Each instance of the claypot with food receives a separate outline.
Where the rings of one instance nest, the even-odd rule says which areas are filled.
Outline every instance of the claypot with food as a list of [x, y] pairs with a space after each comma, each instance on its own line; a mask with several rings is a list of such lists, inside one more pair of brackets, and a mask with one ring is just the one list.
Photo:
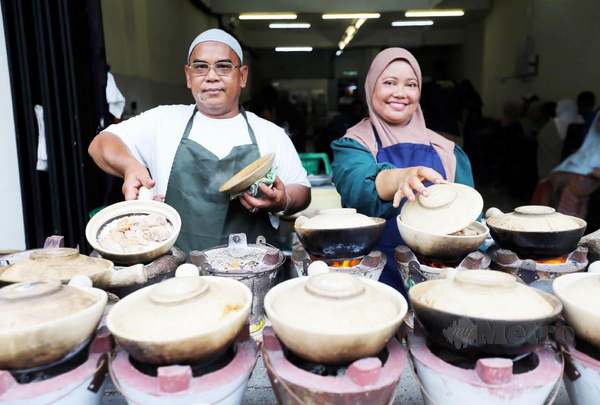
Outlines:
[[409, 298], [417, 320], [429, 340], [443, 347], [466, 354], [479, 355], [504, 355], [518, 353], [528, 346], [541, 343], [546, 339], [548, 332], [547, 327], [559, 316], [562, 309], [562, 303], [552, 295], [519, 283], [514, 276], [499, 271], [489, 270], [463, 270], [455, 273], [454, 277], [443, 279], [426, 281], [413, 286], [409, 291]]
[[298, 217], [295, 222], [295, 230], [304, 248], [313, 258], [326, 259], [353, 258], [363, 256], [371, 252], [381, 236], [385, 226], [385, 219], [367, 216], [357, 213], [355, 209], [323, 209], [317, 215], [310, 218], [302, 216]]
[[485, 240], [489, 232], [486, 226], [476, 221], [471, 222], [467, 227], [455, 233], [447, 235], [434, 234], [421, 231], [403, 223], [398, 215], [397, 223], [401, 237], [407, 246], [414, 252], [425, 257], [434, 259], [445, 260], [459, 259], [464, 257], [468, 254], [477, 250]]
[[562, 302], [564, 307], [563, 314], [569, 325], [573, 327], [577, 336], [587, 342], [599, 348], [600, 348], [600, 274], [596, 273], [573, 273], [558, 277], [553, 282], [553, 288], [554, 292]]
[[574, 250], [585, 231], [587, 222], [579, 218], [558, 213], [552, 207], [531, 205], [518, 207], [512, 213], [503, 213], [496, 208], [490, 208], [486, 213], [486, 221], [493, 239], [503, 248], [512, 250], [517, 254], [524, 257], [556, 257], [564, 255]]
[[419, 194], [415, 200], [406, 202], [397, 218], [397, 225], [401, 236], [406, 245], [418, 254], [431, 258], [444, 260], [453, 259], [460, 260], [469, 253], [478, 249], [487, 236], [488, 232], [487, 228], [476, 221], [480, 214], [483, 207], [483, 200], [480, 194], [473, 188], [457, 183], [433, 184], [426, 189], [426, 193]]
[[107, 294], [103, 291], [95, 288], [64, 285], [57, 281], [48, 282], [29, 282], [13, 284], [0, 289], [0, 369], [29, 369], [53, 363], [76, 351], [88, 342], [101, 318], [107, 301]]
[[149, 262], [167, 253], [173, 246], [178, 238], [181, 227], [181, 219], [177, 211], [166, 203], [152, 200], [151, 191], [141, 188], [138, 200], [123, 201], [104, 208], [91, 218], [86, 227], [86, 238], [89, 243], [102, 257], [122, 265], [129, 265]]
[[143, 288], [125, 297], [114, 306], [107, 317], [107, 325], [118, 344], [134, 358], [140, 362], [157, 365], [185, 364], [217, 358], [231, 345], [247, 321], [252, 301], [251, 291], [242, 283], [233, 279], [210, 276], [198, 276], [196, 267], [196, 275], [182, 275], [179, 268], [176, 277], [148, 287]]
[[407, 311], [407, 302], [399, 292], [388, 286], [379, 282], [342, 273], [332, 272], [312, 276], [292, 279], [279, 284], [270, 290], [265, 298], [265, 309], [276, 334], [286, 347], [303, 359], [322, 364], [346, 364], [363, 357], [376, 356], [383, 348], [396, 331]]

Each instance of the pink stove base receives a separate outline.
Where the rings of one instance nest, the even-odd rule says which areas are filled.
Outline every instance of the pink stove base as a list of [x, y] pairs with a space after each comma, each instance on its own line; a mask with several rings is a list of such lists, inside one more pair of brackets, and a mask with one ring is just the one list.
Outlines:
[[475, 369], [470, 370], [451, 365], [433, 354], [427, 346], [424, 338], [420, 334], [410, 334], [408, 339], [411, 358], [423, 387], [427, 391], [423, 395], [426, 405], [432, 403], [449, 405], [471, 403], [502, 404], [518, 405], [523, 404], [531, 405], [544, 403], [561, 377], [563, 369], [563, 365], [554, 351], [548, 348], [541, 347], [535, 351], [539, 360], [538, 366], [532, 370], [521, 374], [513, 374], [511, 360], [500, 358], [490, 358], [478, 360]]
[[116, 386], [130, 404], [166, 404], [184, 404], [204, 402], [215, 404], [239, 404], [251, 373], [257, 361], [258, 351], [256, 343], [252, 339], [248, 339], [237, 343], [236, 353], [232, 361], [220, 370], [198, 377], [194, 378], [190, 367], [175, 365], [158, 368], [158, 376], [154, 377], [144, 374], [133, 367], [126, 352], [119, 350], [109, 364], [111, 375]]
[[343, 376], [320, 376], [301, 369], [290, 362], [284, 356], [283, 349], [272, 328], [268, 327], [263, 330], [263, 357], [274, 391], [279, 403], [289, 404], [306, 403], [313, 403], [321, 405], [334, 404], [383, 404], [391, 402], [397, 385], [404, 369], [407, 364], [407, 352], [395, 338], [389, 341], [387, 348], [390, 355], [383, 366], [378, 358], [367, 358], [358, 360], [351, 364]]
[[578, 379], [571, 380], [566, 372], [563, 378], [569, 397], [573, 405], [586, 405], [600, 402], [600, 361], [583, 353], [570, 346], [568, 349], [571, 360], [579, 375]]
[[84, 405], [99, 404], [104, 390], [100, 389], [93, 392], [88, 388], [98, 371], [100, 380], [97, 384], [102, 385], [106, 374], [106, 369], [101, 368], [107, 360], [106, 354], [110, 352], [112, 344], [108, 331], [103, 331], [98, 333], [91, 345], [88, 360], [78, 367], [70, 371], [47, 380], [25, 384], [19, 384], [8, 371], [0, 370], [0, 401], [1, 405], [16, 404], [26, 405], [55, 403]]

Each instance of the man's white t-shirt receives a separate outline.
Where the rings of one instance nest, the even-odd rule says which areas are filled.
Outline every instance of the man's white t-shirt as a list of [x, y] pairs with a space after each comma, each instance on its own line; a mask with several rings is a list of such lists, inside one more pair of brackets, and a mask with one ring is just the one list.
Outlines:
[[[184, 131], [195, 105], [167, 105], [154, 108], [120, 123], [109, 126], [105, 131], [115, 134], [125, 143], [135, 158], [147, 167], [156, 183], [155, 194], [166, 194], [170, 172], [176, 152]], [[306, 172], [291, 141], [282, 128], [249, 112], [245, 113], [254, 132], [261, 156], [270, 153], [275, 153], [276, 172], [284, 184], [298, 184], [310, 187]], [[232, 118], [214, 119], [197, 112], [190, 133], [189, 138], [201, 145], [220, 159], [226, 157], [233, 147], [251, 143], [246, 123], [241, 113]]]

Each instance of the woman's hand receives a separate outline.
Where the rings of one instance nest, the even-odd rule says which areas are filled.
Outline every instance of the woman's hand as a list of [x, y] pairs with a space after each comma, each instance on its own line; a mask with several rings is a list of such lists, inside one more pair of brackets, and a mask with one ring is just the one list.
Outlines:
[[407, 168], [383, 170], [377, 175], [376, 182], [376, 188], [378, 193], [381, 198], [388, 201], [392, 199], [394, 207], [399, 207], [401, 200], [405, 197], [412, 201], [416, 198], [415, 195], [420, 194], [427, 195], [426, 187], [423, 185], [423, 181], [429, 181], [435, 184], [446, 183], [446, 180], [436, 171], [430, 168], [421, 166]]

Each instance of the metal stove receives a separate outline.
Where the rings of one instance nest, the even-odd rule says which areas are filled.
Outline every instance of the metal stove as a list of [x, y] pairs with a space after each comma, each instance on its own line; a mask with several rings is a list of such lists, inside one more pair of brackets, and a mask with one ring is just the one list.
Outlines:
[[597, 348], [593, 348], [579, 342], [565, 347], [565, 372], [563, 378], [568, 395], [573, 405], [586, 405], [598, 403], [600, 391], [600, 352]]
[[302, 245], [298, 244], [293, 247], [292, 254], [292, 265], [299, 277], [308, 276], [308, 268], [311, 263], [316, 260], [324, 261], [328, 266], [330, 271], [337, 271], [368, 278], [377, 281], [379, 278], [387, 260], [385, 254], [379, 251], [373, 251], [366, 255], [353, 258], [342, 258], [327, 260], [310, 257]]
[[58, 403], [68, 405], [99, 405], [104, 393], [108, 362], [108, 358], [112, 345], [110, 334], [106, 329], [97, 334], [91, 344], [85, 346], [79, 352], [64, 359], [47, 366], [29, 370], [0, 370], [0, 405], [42, 405]]
[[432, 280], [446, 277], [448, 270], [486, 269], [490, 266], [491, 260], [489, 256], [479, 251], [469, 253], [465, 258], [454, 261], [442, 261], [419, 257], [408, 247], [403, 244], [395, 248], [395, 257], [406, 291], [416, 284], [428, 280]]
[[234, 405], [241, 404], [248, 381], [256, 363], [258, 355], [258, 349], [256, 344], [250, 337], [246, 326], [237, 342], [228, 350], [224, 356], [208, 364], [174, 365], [158, 367], [137, 362], [122, 350], [117, 351], [110, 362], [109, 369], [114, 384], [129, 404], [142, 404], [146, 405], [161, 404], [174, 404], [181, 405], [207, 403], [225, 405]]
[[408, 345], [416, 381], [420, 384], [423, 400], [426, 405], [446, 405], [479, 404], [542, 405], [551, 397], [550, 404], [557, 394], [560, 387], [563, 364], [558, 354], [549, 346], [539, 346], [517, 358], [480, 358], [476, 360], [463, 358], [451, 352], [445, 352], [429, 347], [421, 333], [416, 332], [408, 336]]
[[268, 327], [263, 330], [263, 340], [262, 355], [274, 392], [280, 404], [318, 404], [322, 405], [335, 404], [388, 404], [392, 403], [395, 391], [407, 362], [407, 352], [396, 338], [392, 338], [385, 349], [377, 356], [357, 360], [346, 367], [337, 367], [312, 364], [298, 358], [284, 348], [272, 328]]
[[505, 271], [517, 276], [526, 284], [551, 292], [551, 288], [552, 280], [561, 275], [585, 270], [588, 264], [588, 248], [581, 246], [577, 247], [574, 251], [564, 256], [556, 258], [541, 259], [521, 258], [511, 250], [503, 249], [497, 245], [492, 245], [487, 251], [492, 259], [492, 267], [496, 269]]

